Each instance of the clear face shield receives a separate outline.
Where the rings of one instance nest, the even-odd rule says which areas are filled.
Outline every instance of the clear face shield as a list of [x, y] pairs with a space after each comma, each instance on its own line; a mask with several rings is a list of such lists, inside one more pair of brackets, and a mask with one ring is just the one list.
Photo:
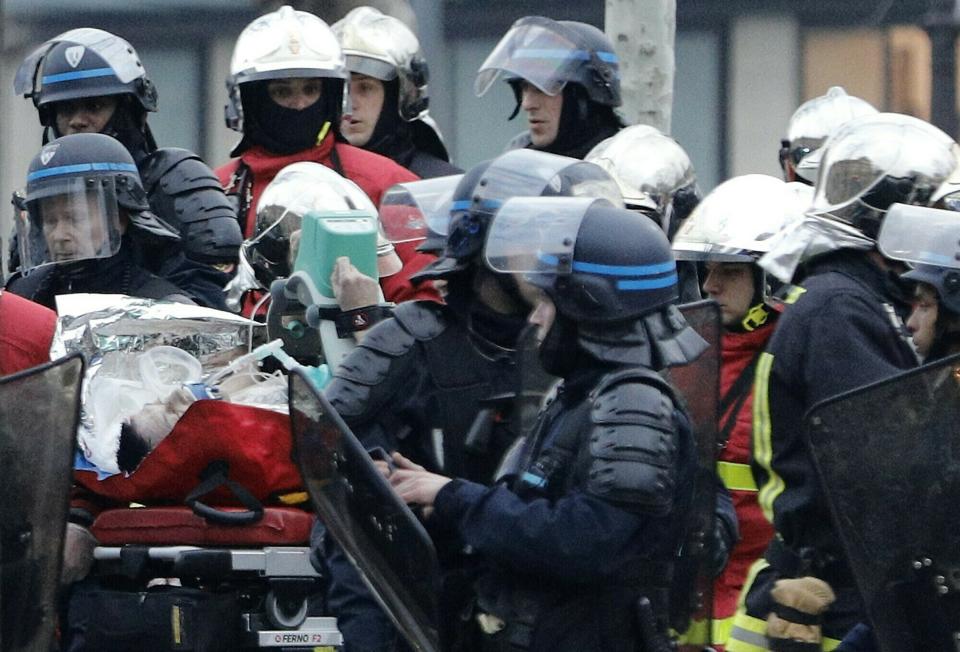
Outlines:
[[387, 240], [395, 244], [406, 242], [419, 242], [431, 237], [442, 237], [448, 234], [452, 194], [463, 175], [460, 174], [394, 185], [385, 193], [381, 202], [379, 213], [381, 227]]
[[477, 96], [483, 96], [501, 75], [507, 78], [520, 77], [551, 97], [559, 94], [575, 69], [590, 58], [590, 53], [568, 36], [557, 31], [556, 24], [548, 19], [534, 17], [518, 21], [504, 36], [480, 67], [475, 82], [474, 89]]
[[880, 230], [877, 243], [879, 251], [887, 258], [901, 261], [914, 265], [927, 265], [960, 269], [960, 213], [948, 210], [898, 204], [894, 204], [888, 211]]
[[20, 250], [22, 269], [27, 270], [50, 264], [56, 264], [111, 257], [119, 251], [122, 233], [113, 177], [87, 178], [74, 177], [44, 184], [40, 182], [29, 190], [25, 200], [18, 208], [15, 202], [15, 218]]

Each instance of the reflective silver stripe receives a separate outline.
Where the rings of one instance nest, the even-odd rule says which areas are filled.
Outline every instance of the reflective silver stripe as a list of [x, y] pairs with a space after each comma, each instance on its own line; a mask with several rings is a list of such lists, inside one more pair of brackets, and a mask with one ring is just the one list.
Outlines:
[[[731, 630], [730, 641], [738, 641], [755, 646], [763, 650], [768, 650], [768, 640], [766, 636], [762, 634], [750, 631], [740, 626], [734, 626]], [[728, 650], [730, 646], [728, 642]]]

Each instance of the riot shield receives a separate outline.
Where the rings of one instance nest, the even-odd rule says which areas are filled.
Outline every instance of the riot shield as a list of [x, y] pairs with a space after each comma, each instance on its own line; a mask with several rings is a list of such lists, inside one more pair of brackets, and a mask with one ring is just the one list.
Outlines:
[[0, 484], [3, 498], [0, 502], [0, 651], [5, 652], [49, 652], [56, 624], [56, 603], [68, 507], [80, 404], [80, 386], [83, 375], [83, 358], [75, 355], [49, 364], [0, 379], [0, 458], [4, 466]]
[[315, 509], [328, 530], [345, 552], [404, 637], [414, 649], [426, 652], [439, 652], [438, 616], [439, 568], [433, 544], [419, 520], [394, 492], [384, 477], [377, 471], [369, 454], [321, 393], [317, 392], [307, 377], [296, 371], [290, 375], [290, 412], [293, 435], [293, 450]]
[[684, 403], [691, 421], [697, 448], [698, 468], [691, 509], [681, 556], [677, 562], [671, 598], [671, 625], [675, 631], [686, 632], [684, 643], [693, 647], [710, 645], [713, 581], [711, 545], [718, 484], [716, 470], [719, 411], [720, 343], [722, 331], [719, 306], [715, 301], [705, 300], [682, 305], [680, 309], [686, 320], [709, 345], [706, 351], [689, 364], [668, 369], [664, 374]]
[[841, 541], [882, 652], [955, 652], [960, 635], [960, 520], [957, 510], [960, 497], [960, 356], [953, 357], [826, 400], [812, 407], [806, 417], [808, 443], [834, 522], [834, 529]]

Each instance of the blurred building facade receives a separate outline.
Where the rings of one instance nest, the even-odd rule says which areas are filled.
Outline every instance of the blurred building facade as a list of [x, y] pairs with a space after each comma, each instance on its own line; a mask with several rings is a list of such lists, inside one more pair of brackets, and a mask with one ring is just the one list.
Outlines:
[[[931, 46], [923, 25], [932, 0], [846, 0], [830, 4], [821, 0], [677, 0], [676, 69], [672, 134], [690, 153], [705, 191], [731, 175], [755, 172], [778, 174], [777, 150], [789, 117], [798, 104], [838, 84], [882, 109], [930, 118]], [[225, 161], [237, 135], [224, 127], [225, 80], [234, 41], [247, 22], [278, 4], [267, 0], [15, 0], [0, 0], [3, 27], [0, 40], [0, 194], [4, 198], [22, 184], [26, 165], [39, 148], [41, 132], [32, 103], [12, 94], [12, 78], [22, 58], [41, 41], [73, 27], [96, 26], [124, 36], [136, 47], [160, 94], [159, 112], [149, 119], [161, 145], [188, 147], [202, 154], [213, 167]], [[456, 162], [465, 167], [497, 154], [511, 137], [526, 127], [522, 114], [508, 123], [514, 99], [506, 83], [479, 99], [472, 94], [475, 70], [515, 19], [531, 13], [603, 25], [604, 2], [600, 0], [408, 0], [431, 70], [431, 108]], [[360, 2], [303, 1], [332, 22], [344, 6]], [[0, 211], [0, 238], [8, 234], [9, 210]]]

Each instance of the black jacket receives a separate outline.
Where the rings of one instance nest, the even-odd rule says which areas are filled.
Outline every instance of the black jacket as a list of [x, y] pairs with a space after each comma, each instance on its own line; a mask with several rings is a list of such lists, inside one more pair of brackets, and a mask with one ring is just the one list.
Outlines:
[[[908, 309], [906, 297], [893, 276], [873, 263], [866, 252], [842, 250], [815, 259], [801, 285], [806, 291], [785, 311], [758, 365], [754, 390], [753, 470], [760, 490], [759, 502], [788, 550], [802, 555], [813, 564], [812, 572], [842, 586], [852, 586], [839, 540], [833, 531], [831, 516], [806, 446], [804, 416], [811, 407], [822, 400], [893, 375], [917, 365], [917, 359], [903, 321]], [[781, 574], [792, 575], [795, 570], [768, 551], [767, 559]]]

